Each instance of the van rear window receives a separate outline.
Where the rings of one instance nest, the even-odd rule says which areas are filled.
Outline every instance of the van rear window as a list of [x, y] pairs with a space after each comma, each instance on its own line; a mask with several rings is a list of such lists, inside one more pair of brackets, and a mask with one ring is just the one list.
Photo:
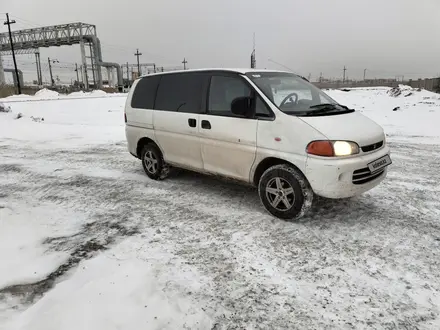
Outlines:
[[153, 76], [149, 77], [145, 77], [140, 80], [136, 86], [135, 91], [134, 89], [131, 105], [132, 108], [147, 109], [153, 109], [155, 101], [158, 84], [160, 80], [160, 76]]

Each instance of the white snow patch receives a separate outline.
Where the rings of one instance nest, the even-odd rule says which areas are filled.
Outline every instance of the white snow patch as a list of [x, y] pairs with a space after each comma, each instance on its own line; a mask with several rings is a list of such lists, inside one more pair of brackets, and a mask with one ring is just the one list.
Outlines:
[[0, 261], [0, 288], [11, 285], [18, 284], [24, 284], [38, 281], [44, 278], [68, 258], [69, 254], [61, 251], [57, 252], [46, 253], [46, 248], [42, 246], [42, 241], [48, 237], [54, 237], [74, 234], [79, 228], [79, 224], [84, 221], [84, 215], [51, 205], [34, 205], [25, 201], [25, 204], [10, 203], [4, 204], [0, 211]]
[[[202, 306], [195, 305], [188, 296], [180, 294], [176, 291], [169, 292], [166, 287], [173, 281], [172, 276], [168, 275], [168, 281], [157, 279], [158, 263], [153, 264], [137, 258], [120, 258], [121, 253], [125, 254], [128, 249], [133, 250], [133, 244], [136, 240], [121, 244], [110, 250], [80, 264], [75, 272], [69, 278], [58, 284], [37, 303], [6, 324], [9, 330], [19, 329], [24, 330], [66, 330], [89, 329], [101, 330], [122, 329], [132, 330], [145, 329], [211, 329], [213, 323], [210, 317], [202, 310]], [[192, 286], [190, 282], [194, 282], [193, 290], [198, 290], [196, 278], [188, 277], [185, 283], [188, 289]], [[152, 251], [156, 257], [161, 257], [160, 250]], [[134, 251], [141, 249], [144, 243], [138, 239], [139, 248]], [[167, 254], [162, 254], [163, 261], [167, 262]]]
[[[353, 88], [349, 92], [338, 90], [326, 90], [327, 93], [338, 102], [361, 112], [381, 125], [391, 140], [398, 141], [405, 141], [409, 138], [420, 143], [431, 143], [435, 144], [440, 143], [440, 131], [436, 123], [440, 123], [440, 94], [435, 93], [424, 90], [419, 91], [407, 86], [400, 86], [402, 93], [397, 97], [390, 96], [388, 92], [392, 89], [387, 87], [379, 88]], [[397, 111], [392, 110], [397, 107], [401, 108]], [[413, 93], [409, 96], [405, 97], [408, 93]]]
[[58, 94], [60, 93], [50, 90], [46, 89], [42, 89], [42, 90], [37, 91], [34, 96], [35, 99], [58, 99], [60, 95]]

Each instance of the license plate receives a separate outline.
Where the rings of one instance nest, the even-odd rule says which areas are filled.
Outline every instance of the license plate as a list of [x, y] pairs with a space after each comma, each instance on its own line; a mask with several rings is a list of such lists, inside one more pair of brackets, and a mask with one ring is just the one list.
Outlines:
[[392, 163], [391, 159], [389, 155], [386, 155], [368, 164], [369, 169], [371, 172], [372, 173], [376, 172], [381, 169], [392, 164]]

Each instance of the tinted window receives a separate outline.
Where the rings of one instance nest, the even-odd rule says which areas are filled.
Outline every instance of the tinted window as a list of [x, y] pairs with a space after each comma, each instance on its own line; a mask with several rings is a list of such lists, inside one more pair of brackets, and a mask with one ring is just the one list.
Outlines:
[[261, 98], [260, 96], [257, 96], [256, 104], [256, 108], [255, 115], [258, 117], [268, 118], [272, 118], [273, 116], [272, 112], [269, 109], [265, 103]]
[[208, 107], [209, 113], [216, 115], [234, 116], [231, 111], [231, 103], [235, 98], [245, 96], [251, 96], [251, 89], [243, 80], [238, 77], [216, 76], [211, 77], [211, 82], [209, 92], [209, 96]]
[[203, 84], [207, 77], [206, 75], [194, 73], [181, 73], [179, 74], [169, 74], [163, 75], [159, 85], [155, 106], [156, 110], [174, 111], [192, 113], [199, 113], [201, 108], [202, 90]]
[[134, 108], [149, 109], [153, 109], [159, 80], [160, 80], [160, 76], [153, 76], [149, 77], [144, 77], [138, 82], [134, 91], [131, 103], [131, 107]]

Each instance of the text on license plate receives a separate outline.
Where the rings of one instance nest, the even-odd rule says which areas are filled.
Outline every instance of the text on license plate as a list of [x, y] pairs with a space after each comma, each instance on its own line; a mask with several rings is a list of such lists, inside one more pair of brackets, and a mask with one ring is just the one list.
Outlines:
[[368, 164], [369, 169], [371, 172], [372, 173], [376, 172], [381, 169], [391, 164], [393, 164], [389, 155], [386, 155]]

